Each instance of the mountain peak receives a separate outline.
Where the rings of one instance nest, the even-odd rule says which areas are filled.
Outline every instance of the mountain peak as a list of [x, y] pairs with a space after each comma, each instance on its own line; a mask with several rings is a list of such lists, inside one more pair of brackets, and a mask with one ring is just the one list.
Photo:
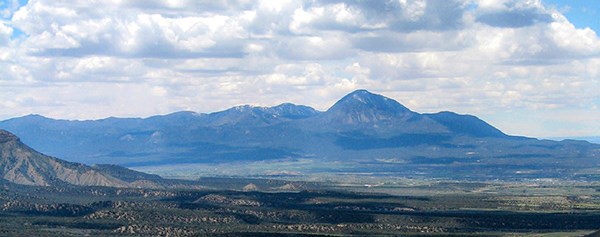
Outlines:
[[369, 92], [368, 90], [363, 89], [359, 89], [350, 93], [343, 97], [342, 98], [341, 100], [348, 99], [358, 100], [359, 101], [364, 103], [366, 102], [365, 99], [377, 97], [383, 97], [383, 96]]
[[267, 107], [248, 105], [244, 105], [236, 106], [226, 110], [209, 114], [207, 118], [208, 124], [215, 126], [226, 125], [224, 124], [232, 125], [257, 126], [272, 125], [281, 122], [312, 117], [320, 113], [312, 108], [307, 106], [297, 105], [289, 103], [284, 103], [279, 105], [271, 107]]
[[350, 93], [338, 101], [327, 111], [327, 113], [342, 120], [345, 124], [362, 123], [369, 123], [388, 120], [392, 120], [407, 115], [415, 114], [407, 108], [396, 101], [378, 94], [375, 94], [363, 89], [361, 89]]
[[301, 105], [297, 105], [290, 103], [284, 103], [279, 105], [275, 106], [269, 108], [269, 111], [277, 116], [291, 119], [295, 119], [306, 118], [317, 115], [319, 112], [314, 109], [310, 107]]
[[357, 106], [376, 109], [381, 110], [393, 111], [401, 113], [410, 112], [410, 110], [394, 100], [383, 96], [378, 94], [375, 94], [363, 89], [359, 89], [348, 94], [341, 99], [329, 109], [338, 109], [338, 107]]

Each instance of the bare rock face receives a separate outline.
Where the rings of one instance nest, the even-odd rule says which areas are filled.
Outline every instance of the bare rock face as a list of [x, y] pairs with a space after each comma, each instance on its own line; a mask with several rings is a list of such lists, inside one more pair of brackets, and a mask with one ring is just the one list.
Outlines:
[[244, 186], [242, 190], [246, 192], [253, 191], [258, 191], [259, 189], [255, 184], [251, 183], [247, 184], [246, 186]]
[[98, 171], [88, 166], [82, 164], [69, 162], [44, 155], [23, 144], [18, 137], [9, 132], [4, 130], [0, 130], [0, 177], [6, 180], [14, 183], [26, 185], [47, 186], [62, 184], [69, 184], [87, 186], [103, 186], [128, 187], [129, 183]]
[[276, 190], [287, 191], [294, 191], [299, 190], [302, 188], [297, 186], [292, 183], [288, 183], [279, 187], [275, 188]]

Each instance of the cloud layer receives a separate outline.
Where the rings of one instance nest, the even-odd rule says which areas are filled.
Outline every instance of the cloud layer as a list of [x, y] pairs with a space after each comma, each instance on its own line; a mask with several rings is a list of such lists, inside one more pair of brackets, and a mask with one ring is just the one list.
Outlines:
[[[479, 115], [510, 133], [539, 136], [600, 135], [600, 123], [592, 119], [600, 116], [599, 52], [600, 42], [596, 33], [588, 28], [576, 28], [558, 11], [544, 5], [541, 1], [493, 0], [422, 0], [368, 1], [353, 0], [261, 1], [228, 0], [220, 1], [96, 1], [32, 0], [21, 6], [15, 1], [1, 4], [0, 39], [0, 119], [36, 113], [58, 118], [85, 119], [112, 116], [145, 116], [184, 110], [209, 112], [240, 104], [273, 105], [287, 101], [310, 105], [323, 110], [344, 94], [359, 88], [365, 88], [394, 98], [417, 112], [448, 110]], [[551, 123], [538, 124], [544, 117]]]

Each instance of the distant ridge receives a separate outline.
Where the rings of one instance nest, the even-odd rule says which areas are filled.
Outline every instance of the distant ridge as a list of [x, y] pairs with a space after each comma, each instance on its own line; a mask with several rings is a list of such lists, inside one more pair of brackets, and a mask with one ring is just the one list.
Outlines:
[[[109, 118], [97, 120], [75, 121], [53, 119], [35, 115], [0, 121], [0, 127], [14, 132], [26, 143], [48, 155], [88, 164], [107, 163], [130, 167], [149, 167], [176, 166], [188, 170], [188, 164], [227, 164], [244, 165], [256, 162], [269, 162], [263, 164], [276, 164], [280, 161], [291, 162], [290, 171], [283, 167], [273, 168], [282, 173], [306, 174], [314, 172], [370, 173], [409, 176], [491, 179], [530, 178], [559, 178], [600, 179], [600, 174], [590, 173], [587, 168], [600, 165], [600, 145], [571, 140], [561, 142], [513, 136], [506, 134], [476, 116], [458, 114], [450, 111], [422, 114], [411, 110], [393, 99], [361, 89], [347, 94], [325, 111], [318, 111], [308, 106], [286, 103], [271, 107], [263, 107], [244, 105], [217, 112], [202, 114], [186, 111], [143, 118]], [[274, 172], [260, 166], [248, 171], [267, 174]], [[133, 173], [114, 172], [108, 174], [125, 174], [129, 177], [136, 177]]]
[[580, 140], [587, 141], [591, 143], [600, 144], [600, 136], [587, 136], [585, 137], [547, 137], [546, 139], [554, 140], [558, 141], [567, 140]]
[[432, 119], [446, 127], [452, 132], [459, 134], [463, 134], [472, 136], [477, 137], [506, 137], [508, 136], [498, 129], [488, 124], [482, 120], [474, 116], [470, 115], [460, 115], [453, 112], [445, 111], [439, 113], [431, 114], [425, 114], [425, 116]]
[[232, 125], [254, 126], [259, 125], [268, 125], [291, 120], [307, 118], [319, 114], [319, 112], [308, 106], [300, 106], [289, 103], [286, 103], [271, 107], [261, 107], [246, 105], [233, 107], [224, 111], [212, 113], [206, 116], [206, 123], [211, 126]]

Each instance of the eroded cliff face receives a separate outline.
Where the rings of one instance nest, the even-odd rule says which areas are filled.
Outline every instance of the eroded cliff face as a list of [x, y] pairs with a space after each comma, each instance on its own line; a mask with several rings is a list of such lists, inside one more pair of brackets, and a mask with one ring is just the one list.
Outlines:
[[0, 130], [0, 177], [8, 181], [20, 184], [27, 185], [48, 186], [56, 184], [69, 184], [87, 186], [101, 186], [128, 187], [129, 183], [103, 173], [99, 172], [88, 166], [81, 164], [68, 162], [41, 154], [21, 142], [18, 137], [5, 130]]

